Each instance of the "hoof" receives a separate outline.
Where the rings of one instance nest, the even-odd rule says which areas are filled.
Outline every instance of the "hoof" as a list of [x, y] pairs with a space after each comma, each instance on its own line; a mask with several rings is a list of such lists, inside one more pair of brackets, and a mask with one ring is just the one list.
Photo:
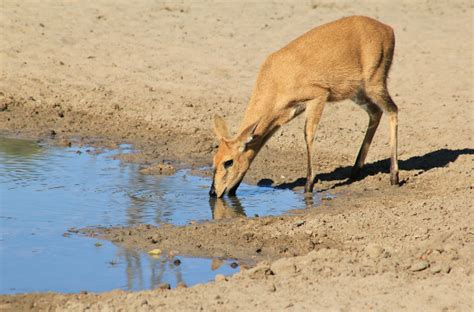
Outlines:
[[400, 185], [399, 180], [399, 176], [397, 172], [396, 174], [392, 175], [391, 175], [390, 179], [391, 185], [395, 186], [399, 186]]

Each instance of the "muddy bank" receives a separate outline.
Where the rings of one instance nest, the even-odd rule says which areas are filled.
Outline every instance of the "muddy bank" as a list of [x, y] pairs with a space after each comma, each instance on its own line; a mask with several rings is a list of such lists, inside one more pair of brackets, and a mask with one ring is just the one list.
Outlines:
[[[251, 233], [270, 250], [281, 245], [277, 237], [274, 243], [267, 242], [251, 228], [263, 233], [282, 231], [287, 237], [281, 240], [291, 245], [293, 239], [301, 245], [318, 236], [340, 242], [326, 248], [321, 246], [308, 253], [306, 248], [293, 247], [293, 252], [302, 256], [285, 257], [275, 261], [265, 261], [232, 277], [186, 289], [145, 291], [137, 293], [111, 292], [99, 295], [93, 294], [62, 295], [56, 294], [1, 296], [2, 307], [40, 310], [54, 307], [60, 310], [85, 308], [95, 311], [124, 307], [144, 310], [163, 309], [177, 311], [194, 309], [201, 306], [204, 310], [220, 310], [224, 306], [246, 310], [257, 309], [279, 310], [286, 308], [301, 309], [308, 307], [323, 309], [342, 309], [357, 310], [370, 308], [384, 310], [396, 309], [411, 310], [421, 308], [431, 310], [446, 309], [464, 311], [472, 308], [473, 274], [473, 230], [468, 220], [471, 213], [467, 207], [470, 199], [458, 197], [455, 206], [463, 209], [440, 206], [439, 202], [443, 198], [435, 196], [420, 203], [404, 200], [399, 204], [388, 200], [384, 205], [363, 207], [367, 202], [356, 200], [354, 209], [349, 213], [329, 214], [307, 214], [303, 218], [289, 217], [273, 218], [271, 228], [266, 218], [228, 224], [213, 223], [176, 228], [160, 229], [144, 226], [134, 229], [110, 229], [101, 233], [106, 237], [124, 239], [122, 243], [137, 248], [166, 247], [170, 245], [181, 246], [186, 238], [193, 247], [186, 251], [198, 254], [202, 248], [217, 254], [228, 249], [232, 252], [247, 251], [247, 255], [254, 252], [254, 244], [242, 244], [242, 233]], [[442, 221], [434, 215], [446, 216], [456, 224], [455, 229], [448, 220]], [[155, 236], [157, 243], [150, 242], [149, 236]], [[222, 241], [216, 234], [217, 230], [222, 233]], [[209, 240], [209, 235], [214, 235], [214, 240]], [[269, 257], [272, 252], [268, 251], [264, 254]]]
[[[127, 228], [85, 230], [86, 234], [100, 236], [127, 247], [145, 250], [160, 248], [194, 255], [209, 254], [221, 256], [249, 257], [261, 262], [255, 267], [243, 271], [233, 277], [186, 289], [148, 291], [136, 293], [112, 292], [99, 295], [95, 294], [62, 295], [57, 294], [1, 296], [1, 303], [8, 309], [30, 309], [39, 310], [54, 307], [60, 310], [89, 308], [94, 311], [124, 307], [150, 310], [161, 308], [168, 310], [191, 310], [198, 306], [206, 310], [219, 310], [223, 306], [246, 309], [273, 309], [315, 307], [322, 309], [399, 309], [412, 310], [420, 308], [437, 310], [441, 307], [462, 311], [472, 308], [473, 275], [474, 233], [470, 220], [472, 209], [470, 193], [471, 186], [454, 182], [456, 174], [441, 171], [425, 173], [421, 181], [424, 185], [439, 174], [444, 174], [454, 185], [444, 190], [427, 189], [420, 186], [418, 191], [387, 187], [358, 194], [348, 198], [341, 196], [326, 202], [320, 210], [314, 209], [303, 215], [221, 221], [178, 227], [161, 227], [143, 226]], [[465, 167], [471, 160], [462, 155], [453, 167]], [[344, 211], [340, 207], [351, 208]]]
[[[206, 256], [213, 255], [214, 257], [246, 259], [255, 261], [272, 260], [287, 256], [293, 256], [305, 254], [315, 249], [337, 246], [341, 244], [327, 237], [324, 227], [315, 231], [305, 225], [306, 221], [300, 217], [293, 218], [289, 217], [284, 218], [266, 217], [264, 218], [237, 221], [233, 220], [192, 225], [183, 227], [164, 226], [160, 227], [155, 227], [148, 225], [143, 225], [131, 228], [84, 229], [79, 232], [84, 235], [106, 239], [125, 247], [143, 250], [151, 250], [157, 247], [166, 251], [171, 251], [175, 254], [182, 254], [196, 256]], [[289, 225], [293, 219], [293, 226]]]
[[[2, 33], [0, 89], [0, 130], [37, 136], [50, 136], [53, 130], [55, 140], [103, 137], [103, 143], [131, 142], [144, 153], [133, 160], [152, 164], [170, 160], [190, 166], [209, 165], [215, 142], [210, 130], [213, 113], [220, 113], [236, 128], [245, 108], [258, 67], [266, 55], [314, 26], [348, 15], [363, 14], [379, 19], [395, 28], [397, 44], [388, 87], [400, 111], [400, 175], [403, 185], [397, 188], [388, 186], [388, 125], [384, 117], [374, 139], [361, 180], [346, 181], [367, 125], [367, 115], [351, 103], [328, 105], [317, 133], [315, 161], [319, 182], [316, 189], [335, 194], [335, 199], [324, 203], [323, 208], [309, 209], [302, 215], [214, 222], [167, 229], [149, 227], [98, 230], [100, 234], [123, 245], [146, 249], [154, 245], [197, 255], [206, 253], [247, 257], [269, 261], [225, 281], [184, 289], [132, 293], [114, 292], [102, 294], [32, 294], [0, 297], [0, 307], [6, 310], [155, 309], [178, 310], [292, 309], [349, 310], [472, 310], [473, 279], [472, 274], [473, 241], [472, 212], [473, 110], [472, 36], [472, 5], [467, 1], [427, 3], [360, 3], [327, 1], [271, 3], [182, 3], [174, 5], [144, 2], [133, 5], [124, 0], [112, 7], [108, 1], [67, 4], [52, 1], [47, 3], [7, 2], [2, 3]], [[304, 185], [305, 159], [302, 117], [282, 129], [262, 151], [246, 178], [247, 182], [297, 189]], [[149, 242], [155, 234], [157, 243]]]

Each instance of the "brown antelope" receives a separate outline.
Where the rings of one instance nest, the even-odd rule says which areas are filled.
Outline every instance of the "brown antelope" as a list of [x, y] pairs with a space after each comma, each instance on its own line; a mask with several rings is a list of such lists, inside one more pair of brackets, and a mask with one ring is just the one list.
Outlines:
[[256, 155], [269, 138], [283, 125], [305, 111], [306, 119], [304, 131], [307, 153], [307, 176], [305, 192], [312, 192], [314, 181], [312, 166], [312, 146], [316, 130], [326, 102], [331, 102], [351, 99], [368, 113], [369, 121], [366, 133], [351, 173], [351, 178], [357, 177], [364, 163], [368, 150], [381, 118], [383, 111], [389, 116], [391, 157], [390, 180], [392, 185], [398, 185], [397, 135], [398, 119], [397, 107], [391, 98], [387, 89], [387, 78], [393, 57], [395, 41], [392, 28], [368, 17], [354, 16], [340, 19], [313, 29], [291, 42], [280, 50], [269, 55], [260, 69], [255, 86], [237, 136], [231, 137], [225, 122], [221, 117], [216, 115], [214, 119], [214, 131], [219, 140], [219, 147], [213, 159], [214, 172], [210, 195], [220, 197], [227, 193], [234, 196], [236, 190]]

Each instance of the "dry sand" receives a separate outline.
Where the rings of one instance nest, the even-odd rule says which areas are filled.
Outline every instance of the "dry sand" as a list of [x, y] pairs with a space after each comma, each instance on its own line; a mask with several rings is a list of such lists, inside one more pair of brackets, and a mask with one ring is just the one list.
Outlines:
[[[127, 229], [132, 235], [123, 235], [124, 229], [102, 229], [86, 231], [135, 248], [155, 246], [148, 238], [155, 235], [161, 248], [179, 248], [189, 254], [233, 256], [263, 260], [255, 267], [226, 280], [185, 289], [148, 291], [131, 293], [117, 291], [101, 294], [35, 294], [0, 296], [0, 309], [5, 310], [186, 310], [370, 310], [473, 311], [473, 260], [474, 256], [473, 201], [473, 17], [474, 7], [470, 1], [362, 1], [296, 1], [274, 2], [201, 1], [173, 2], [147, 1], [6, 1], [1, 2], [0, 89], [0, 131], [38, 137], [54, 134], [55, 138], [102, 138], [108, 141], [134, 143], [143, 153], [134, 160], [155, 163], [167, 158], [185, 165], [209, 164], [215, 142], [210, 130], [213, 113], [218, 113], [226, 117], [232, 129], [236, 128], [246, 106], [258, 68], [265, 56], [311, 28], [343, 16], [358, 14], [374, 17], [392, 26], [396, 34], [396, 50], [388, 87], [399, 109], [401, 187], [390, 187], [388, 171], [388, 124], [384, 117], [374, 140], [361, 181], [345, 182], [363, 136], [368, 118], [362, 110], [349, 102], [328, 105], [317, 134], [316, 161], [320, 181], [315, 188], [336, 194], [335, 200], [325, 201], [322, 208], [309, 208], [302, 216], [243, 219], [164, 229], [149, 227]], [[282, 187], [298, 188], [305, 173], [305, 153], [302, 127], [303, 119], [299, 118], [278, 132], [258, 157], [247, 177], [247, 183], [261, 183], [267, 179]]]

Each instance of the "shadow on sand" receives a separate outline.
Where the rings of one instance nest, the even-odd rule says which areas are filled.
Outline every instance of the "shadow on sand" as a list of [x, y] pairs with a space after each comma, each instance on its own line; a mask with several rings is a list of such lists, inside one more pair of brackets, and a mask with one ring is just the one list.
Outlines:
[[[435, 168], [445, 167], [448, 164], [455, 161], [460, 155], [474, 155], [474, 149], [465, 148], [463, 149], [442, 149], [431, 152], [421, 156], [415, 156], [408, 159], [399, 161], [399, 169], [407, 171], [416, 170], [421, 170], [425, 172]], [[364, 165], [358, 178], [354, 179], [348, 178], [351, 172], [352, 166], [339, 167], [331, 172], [318, 174], [315, 178], [315, 182], [320, 181], [325, 181], [346, 180], [338, 183], [329, 188], [332, 189], [345, 185], [353, 184], [353, 182], [362, 180], [368, 176], [372, 176], [381, 173], [389, 173], [390, 161], [387, 157], [387, 159], [381, 160]], [[278, 185], [274, 185], [275, 188], [286, 189], [292, 189], [304, 186], [306, 182], [306, 178], [299, 178], [292, 182], [283, 183]], [[258, 186], [273, 186], [273, 180], [269, 179], [263, 179], [258, 182]], [[404, 184], [405, 180], [400, 183]]]

